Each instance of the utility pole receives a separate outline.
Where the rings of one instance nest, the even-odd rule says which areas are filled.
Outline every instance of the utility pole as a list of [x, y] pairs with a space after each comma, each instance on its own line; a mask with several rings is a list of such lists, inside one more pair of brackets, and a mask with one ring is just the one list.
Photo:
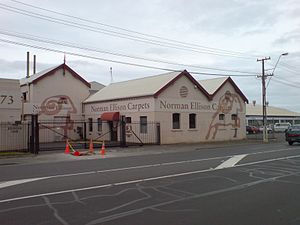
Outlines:
[[268, 76], [272, 76], [272, 74], [265, 74], [264, 63], [266, 60], [270, 60], [272, 58], [268, 57], [264, 57], [266, 58], [258, 59], [257, 58], [257, 62], [262, 62], [262, 75], [257, 77], [261, 78], [260, 77], [262, 78], [262, 103], [263, 121], [263, 142], [268, 142], [267, 131], [267, 126], [266, 128], [267, 123], [267, 119], [266, 102], [266, 79]]

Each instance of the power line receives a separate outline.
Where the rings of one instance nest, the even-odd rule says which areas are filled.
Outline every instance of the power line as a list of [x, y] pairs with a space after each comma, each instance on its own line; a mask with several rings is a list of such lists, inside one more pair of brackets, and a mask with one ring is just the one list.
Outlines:
[[[50, 51], [52, 52], [66, 54], [86, 58], [103, 61], [121, 64], [138, 67], [161, 70], [165, 71], [174, 72], [180, 72], [183, 70], [177, 70], [169, 68], [165, 68], [161, 67], [151, 66], [143, 64], [132, 63], [123, 61], [109, 59], [83, 54], [76, 53], [68, 51], [64, 51], [45, 47], [18, 42], [0, 38], [0, 41], [3, 42], [16, 45], [33, 48], [43, 50]], [[228, 74], [207, 73], [195, 71], [189, 71], [189, 73], [202, 75], [215, 76], [221, 76], [244, 77], [257, 77], [254, 75], [248, 75], [232, 74], [228, 75]]]
[[296, 65], [291, 65], [285, 62], [281, 62], [280, 64], [282, 64], [288, 67], [290, 67], [296, 70], [300, 70], [300, 67], [294, 66]]
[[[164, 38], [164, 37], [147, 34], [127, 29], [103, 23], [79, 17], [70, 15], [52, 10], [47, 9], [33, 5], [19, 1], [15, 0], [10, 0], [13, 2], [27, 6], [33, 8], [63, 16], [75, 19], [82, 21], [91, 23], [111, 28], [136, 34], [157, 39], [164, 40], [168, 41], [169, 42], [177, 43], [189, 46], [194, 46], [209, 50], [220, 51], [220, 52], [229, 53], [240, 54], [242, 55], [246, 53], [244, 53], [236, 51], [232, 51], [221, 49], [204, 46], [191, 43], [183, 42], [172, 39]], [[253, 57], [257, 57], [259, 56], [251, 55]]]
[[[273, 80], [274, 81], [278, 83], [283, 84], [290, 87], [299, 88], [300, 90], [300, 83], [297, 83], [295, 84], [293, 81], [293, 83], [283, 80], [279, 79], [276, 77], [274, 77]], [[295, 85], [297, 84], [299, 85]]]
[[281, 62], [280, 64], [279, 62], [279, 66], [286, 71], [291, 72], [289, 73], [299, 74], [299, 71], [294, 70], [292, 67], [285, 63]]
[[235, 72], [249, 74], [253, 75], [257, 75], [258, 74], [254, 72], [250, 72], [235, 70], [223, 69], [200, 66], [178, 63], [162, 60], [152, 59], [141, 57], [132, 56], [125, 54], [118, 53], [107, 51], [97, 49], [88, 47], [79, 46], [79, 45], [75, 43], [65, 42], [60, 42], [62, 41], [48, 39], [44, 37], [34, 36], [27, 34], [15, 32], [5, 31], [1, 31], [1, 28], [0, 30], [0, 34], [6, 35], [7, 36], [30, 40], [35, 41], [56, 45], [57, 45], [74, 48], [84, 50], [100, 53], [110, 54], [111, 55], [125, 57], [129, 58], [134, 59], [149, 61], [159, 63], [169, 64], [179, 66], [198, 68], [203, 69], [219, 71], [228, 72]]
[[108, 35], [112, 36], [140, 42], [165, 47], [181, 50], [194, 52], [204, 54], [208, 54], [218, 56], [222, 56], [239, 58], [244, 59], [253, 59], [252, 57], [240, 56], [233, 53], [221, 53], [216, 51], [208, 50], [199, 50], [199, 48], [194, 48], [182, 45], [175, 45], [171, 43], [149, 39], [139, 37], [109, 30], [103, 29], [98, 27], [90, 26], [88, 25], [66, 20], [54, 18], [54, 17], [44, 15], [30, 11], [14, 7], [1, 3], [0, 4], [2, 9], [31, 17], [36, 18], [54, 23], [62, 24], [62, 25], [74, 27], [80, 29]]

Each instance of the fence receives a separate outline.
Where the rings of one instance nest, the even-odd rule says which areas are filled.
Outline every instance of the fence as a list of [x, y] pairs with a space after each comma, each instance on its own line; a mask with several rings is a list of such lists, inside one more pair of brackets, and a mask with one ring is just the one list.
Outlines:
[[81, 149], [88, 148], [88, 143], [92, 138], [95, 148], [100, 148], [102, 141], [105, 141], [106, 146], [118, 146], [123, 147], [133, 145], [156, 144], [160, 144], [160, 127], [158, 123], [152, 122], [148, 122], [144, 124], [139, 122], [125, 123], [125, 121], [99, 121], [95, 122], [87, 121], [72, 121], [70, 120], [66, 121], [39, 121], [39, 149], [42, 151], [55, 150], [64, 149], [66, 139], [72, 142], [72, 146], [77, 149]]
[[32, 115], [31, 121], [20, 123], [0, 123], [0, 151], [29, 151], [36, 154], [40, 151], [57, 150], [65, 149], [66, 140], [68, 139], [76, 149], [83, 149], [88, 148], [88, 144], [89, 140], [93, 140], [95, 144], [95, 147], [101, 147], [101, 143], [105, 141], [106, 146], [119, 146], [123, 147], [133, 145], [156, 144], [160, 144], [160, 127], [159, 123], [153, 122], [136, 122], [126, 123], [124, 119], [120, 121], [102, 121], [98, 120], [97, 122], [87, 121], [74, 121], [69, 118], [63, 121], [38, 121], [37, 115]]
[[142, 145], [147, 144], [160, 144], [160, 124], [155, 122], [148, 122], [144, 124], [142, 124], [139, 122], [134, 122], [130, 123], [126, 123], [125, 128], [126, 141], [127, 145], [133, 145], [138, 144]]

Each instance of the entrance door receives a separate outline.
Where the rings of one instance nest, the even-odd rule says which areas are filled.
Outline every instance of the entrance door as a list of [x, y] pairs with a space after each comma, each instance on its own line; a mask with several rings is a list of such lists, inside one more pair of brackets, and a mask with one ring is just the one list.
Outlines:
[[111, 141], [117, 141], [117, 134], [118, 122], [116, 121], [109, 121], [109, 127], [110, 131]]

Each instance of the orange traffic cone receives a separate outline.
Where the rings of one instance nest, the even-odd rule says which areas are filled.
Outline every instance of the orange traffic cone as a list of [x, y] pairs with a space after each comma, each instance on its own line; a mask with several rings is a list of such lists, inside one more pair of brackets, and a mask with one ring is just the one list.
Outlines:
[[103, 140], [101, 151], [100, 154], [103, 155], [105, 155], [105, 144]]
[[89, 145], [89, 151], [90, 153], [94, 153], [93, 142], [91, 137]]
[[65, 154], [70, 154], [70, 149], [69, 144], [67, 139], [66, 142]]

